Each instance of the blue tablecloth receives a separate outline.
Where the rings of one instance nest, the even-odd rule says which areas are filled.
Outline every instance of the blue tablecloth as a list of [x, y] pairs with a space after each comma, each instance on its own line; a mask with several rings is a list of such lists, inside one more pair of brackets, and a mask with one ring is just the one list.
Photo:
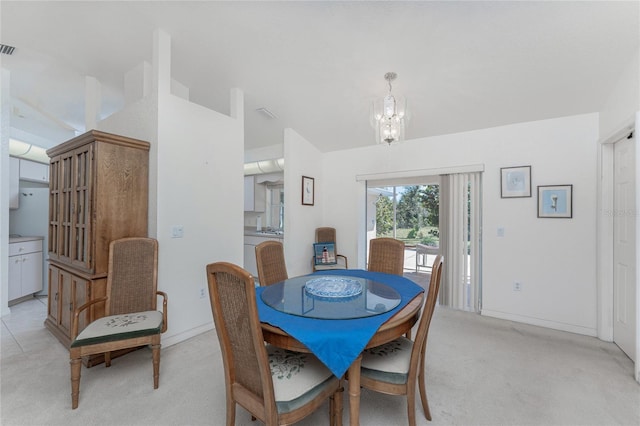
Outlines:
[[280, 328], [302, 343], [315, 355], [338, 377], [342, 377], [352, 363], [360, 354], [381, 325], [403, 308], [418, 294], [425, 290], [406, 278], [395, 275], [359, 270], [333, 270], [317, 272], [313, 275], [330, 275], [353, 276], [370, 279], [393, 287], [401, 295], [401, 303], [394, 309], [386, 313], [371, 317], [343, 320], [328, 320], [308, 318], [285, 314], [264, 304], [260, 296], [265, 287], [257, 287], [257, 303], [260, 320], [267, 323]]

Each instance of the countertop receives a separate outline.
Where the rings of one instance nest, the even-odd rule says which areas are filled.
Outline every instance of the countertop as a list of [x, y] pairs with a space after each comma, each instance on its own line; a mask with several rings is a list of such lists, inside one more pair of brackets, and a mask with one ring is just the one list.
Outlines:
[[17, 243], [36, 240], [44, 240], [44, 236], [10, 236], [9, 239], [9, 243]]
[[284, 237], [284, 233], [278, 233], [263, 231], [258, 231], [254, 228], [250, 227], [245, 227], [244, 234], [246, 236], [251, 236], [268, 238], [272, 238], [283, 239]]

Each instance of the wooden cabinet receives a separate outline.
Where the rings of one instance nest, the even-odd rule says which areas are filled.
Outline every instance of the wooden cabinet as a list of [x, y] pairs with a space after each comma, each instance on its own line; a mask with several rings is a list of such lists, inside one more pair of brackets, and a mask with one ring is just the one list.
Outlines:
[[[49, 236], [48, 240], [49, 270], [49, 292], [48, 315], [45, 325], [67, 347], [70, 343], [71, 312], [83, 303], [106, 295], [109, 243], [113, 240], [126, 237], [147, 235], [148, 211], [148, 159], [149, 143], [138, 140], [93, 130], [46, 151], [50, 158], [49, 179]], [[81, 323], [95, 320], [104, 315], [104, 304], [97, 304], [91, 309]]]
[[43, 263], [43, 237], [25, 237], [23, 238], [10, 239], [9, 246], [9, 263], [8, 267], [9, 273], [8, 299], [10, 304], [40, 291], [43, 289], [42, 281]]
[[[104, 297], [106, 285], [106, 279], [96, 280], [92, 282], [88, 279], [82, 278], [55, 266], [49, 266], [49, 295], [50, 301], [48, 305], [48, 319], [55, 323], [57, 329], [68, 336], [71, 329], [73, 311], [90, 299], [89, 295], [92, 287], [95, 293], [100, 294]], [[84, 328], [91, 316], [87, 311], [80, 319], [79, 329]], [[104, 304], [100, 304], [100, 312], [95, 312], [94, 316], [97, 318], [104, 315]], [[93, 298], [100, 297], [94, 294]]]
[[244, 176], [244, 211], [264, 212], [266, 207], [266, 189], [265, 185], [256, 182], [255, 176]]

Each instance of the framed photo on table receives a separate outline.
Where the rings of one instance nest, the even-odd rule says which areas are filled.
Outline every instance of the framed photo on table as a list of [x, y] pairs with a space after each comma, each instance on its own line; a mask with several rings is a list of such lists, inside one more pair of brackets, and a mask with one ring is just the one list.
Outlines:
[[501, 198], [514, 198], [531, 197], [531, 166], [519, 166], [517, 167], [509, 167], [501, 168]]
[[541, 186], [538, 186], [538, 218], [572, 218], [572, 185], [545, 185]]
[[302, 176], [302, 205], [309, 205], [314, 206], [314, 178], [309, 177], [305, 176]]

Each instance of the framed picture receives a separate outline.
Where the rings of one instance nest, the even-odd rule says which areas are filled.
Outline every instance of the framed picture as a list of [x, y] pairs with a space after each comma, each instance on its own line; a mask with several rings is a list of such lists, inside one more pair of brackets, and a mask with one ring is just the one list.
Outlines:
[[314, 243], [314, 259], [315, 265], [335, 265], [337, 262], [335, 252], [335, 243], [324, 243]]
[[572, 185], [544, 185], [538, 187], [538, 218], [572, 218]]
[[510, 198], [531, 197], [531, 166], [519, 166], [517, 167], [509, 167], [501, 168], [501, 198]]
[[302, 205], [314, 205], [314, 178], [309, 177], [305, 176], [302, 176]]

